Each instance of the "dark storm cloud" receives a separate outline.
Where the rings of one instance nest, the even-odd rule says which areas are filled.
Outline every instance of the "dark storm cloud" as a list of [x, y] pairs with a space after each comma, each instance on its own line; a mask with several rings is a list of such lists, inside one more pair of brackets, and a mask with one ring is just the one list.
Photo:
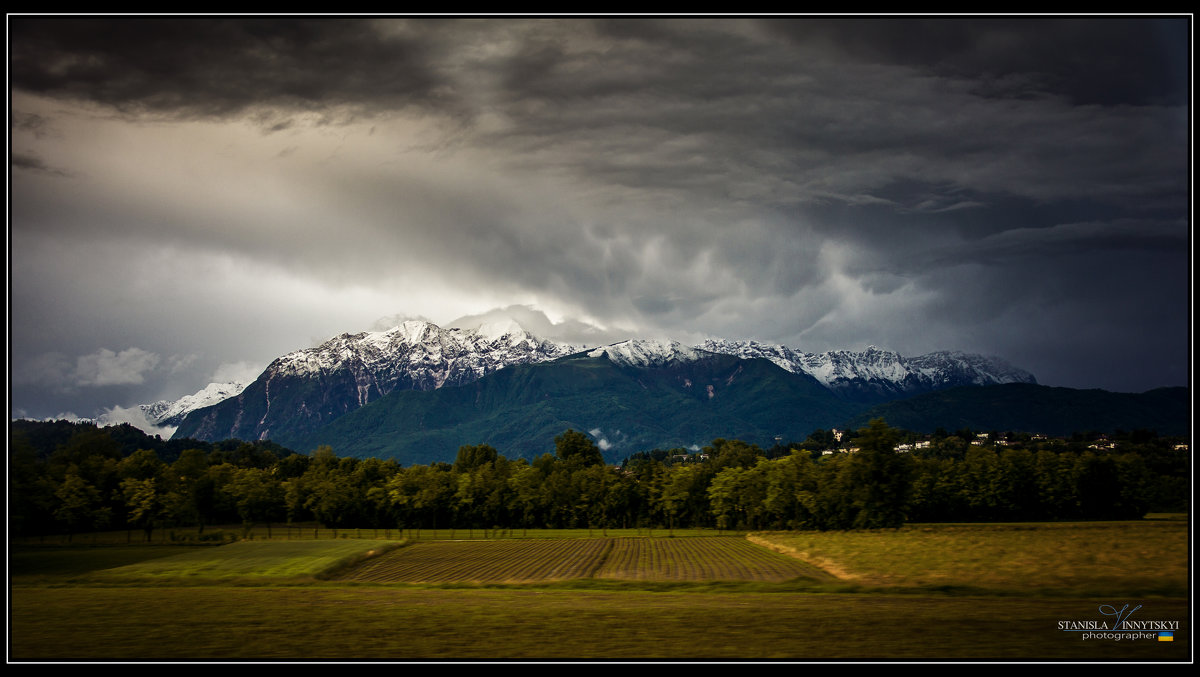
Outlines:
[[[1102, 23], [1070, 27], [1061, 46], [1052, 43], [1059, 24], [1048, 24], [1017, 41], [1012, 27], [946, 25], [931, 32], [904, 22], [884, 22], [894, 36], [873, 56], [849, 45], [857, 60], [834, 59], [844, 48], [839, 32], [780, 53], [765, 51], [748, 35], [718, 30], [708, 22], [655, 23], [603, 21], [600, 32], [619, 39], [591, 46], [587, 30], [526, 44], [509, 63], [503, 94], [514, 112], [514, 124], [486, 140], [510, 150], [515, 162], [556, 164], [563, 172], [598, 179], [617, 200], [684, 210], [693, 218], [676, 226], [660, 215], [652, 230], [675, 248], [702, 241], [713, 272], [734, 271], [745, 286], [743, 301], [773, 291], [788, 296], [815, 282], [825, 273], [816, 263], [820, 237], [858, 243], [861, 261], [894, 259], [891, 268], [907, 265], [895, 257], [904, 252], [919, 254], [962, 236], [970, 241], [1011, 230], [1055, 226], [1058, 204], [1086, 202], [1106, 217], [1149, 211], [1177, 214], [1187, 205], [1185, 113], [1179, 108], [1079, 105], [1096, 101], [1070, 89], [1088, 53], [1105, 65], [1112, 35], [1123, 37], [1116, 48], [1138, 42], [1144, 27], [1137, 23], [1130, 38]], [[670, 308], [699, 315], [716, 300], [686, 275], [692, 290], [674, 298], [658, 290], [644, 297], [625, 271], [617, 271], [629, 285], [634, 307], [644, 315], [665, 315]], [[1101, 68], [1127, 102], [1179, 101], [1180, 81], [1170, 80], [1169, 96], [1143, 96], [1136, 57], [1124, 72]], [[981, 97], [979, 81], [968, 74], [1036, 84], [1036, 96], [1003, 97], [994, 88]], [[841, 221], [800, 220], [784, 225], [796, 205], [813, 214], [831, 203], [860, 208]], [[924, 57], [889, 61], [882, 58], [911, 44], [929, 42]], [[863, 272], [861, 283], [872, 291], [894, 288], [901, 281]], [[1014, 212], [966, 213], [1023, 200], [1027, 213], [1013, 221]], [[960, 212], [932, 225], [901, 216]], [[983, 58], [976, 34], [999, 56], [992, 63]], [[737, 222], [751, 212], [758, 227], [747, 230]], [[1140, 47], [1157, 55], [1171, 51], [1153, 43]], [[1072, 56], [1048, 63], [1051, 49]], [[739, 293], [736, 286], [722, 290], [725, 297]]]
[[[1187, 123], [1179, 108], [1105, 108], [1073, 105], [1060, 88], [1046, 88], [1040, 98], [998, 100], [978, 95], [974, 79], [913, 65], [833, 58], [841, 51], [838, 36], [766, 50], [760, 37], [724, 30], [710, 22], [681, 22], [624, 33], [616, 44], [583, 30], [524, 43], [513, 58], [494, 66], [506, 70], [501, 109], [514, 123], [487, 139], [534, 163], [549, 163], [629, 189], [642, 188], [692, 201], [699, 195], [723, 202], [752, 201], [757, 205], [832, 200], [850, 203], [878, 201], [893, 182], [915, 180], [987, 192], [1000, 191], [1040, 200], [1079, 196], [1138, 205], [1151, 187], [1164, 193], [1151, 201], [1186, 202], [1185, 174]], [[894, 34], [905, 35], [909, 22], [885, 22]], [[897, 207], [913, 209], [931, 203], [923, 200]], [[816, 33], [826, 24], [800, 22]], [[1121, 164], [1108, 161], [1115, 152], [1125, 156]], [[957, 204], [936, 194], [935, 203]]]
[[[336, 117], [338, 110], [381, 112], [416, 105], [477, 121], [487, 112], [505, 118], [497, 131], [477, 126], [459, 142], [508, 150], [512, 162], [551, 171], [561, 170], [621, 188], [692, 202], [698, 194], [725, 204], [752, 201], [757, 205], [826, 200], [870, 203], [900, 177], [1043, 200], [1087, 193], [1103, 200], [1145, 201], [1145, 190], [1167, 170], [1177, 178], [1187, 156], [1163, 157], [1166, 144], [1186, 144], [1187, 120], [1168, 110], [1101, 110], [1079, 105], [1070, 88], [1095, 76], [1120, 103], [1174, 102], [1182, 92], [1175, 53], [1181, 21], [776, 20], [755, 23], [626, 19], [601, 21], [432, 22], [135, 20], [13, 21], [12, 84], [20, 90], [92, 101], [125, 110], [204, 116], [252, 115], [265, 132], [279, 132], [295, 125], [291, 112], [306, 111]], [[976, 90], [981, 76], [1038, 81], [1038, 97], [983, 97]], [[1176, 181], [1151, 201], [1182, 200], [1187, 191]], [[942, 194], [900, 208], [957, 204]], [[1105, 160], [1115, 152], [1127, 154], [1119, 167]], [[1144, 97], [1138, 87], [1162, 94]]]
[[1189, 228], [1186, 222], [1154, 222], [1126, 219], [1113, 222], [1090, 222], [1062, 224], [1046, 228], [1013, 229], [973, 242], [963, 244], [946, 251], [932, 251], [929, 262], [938, 265], [975, 262], [1001, 264], [1017, 261], [1023, 263], [1035, 258], [1043, 261], [1068, 256], [1089, 256], [1106, 252], [1171, 254], [1181, 258], [1188, 249]]
[[398, 35], [382, 35], [372, 30], [370, 23], [357, 20], [321, 20], [45, 18], [14, 17], [10, 21], [10, 86], [37, 94], [94, 102], [130, 114], [147, 113], [171, 116], [227, 117], [270, 105], [286, 111], [328, 111], [331, 102], [342, 102], [354, 109], [386, 105], [397, 109], [437, 99], [436, 81], [424, 66], [425, 55], [417, 42]]

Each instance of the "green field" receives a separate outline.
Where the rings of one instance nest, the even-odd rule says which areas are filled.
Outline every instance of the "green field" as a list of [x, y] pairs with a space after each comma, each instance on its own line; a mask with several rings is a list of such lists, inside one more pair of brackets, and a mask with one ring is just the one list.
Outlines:
[[314, 578], [334, 568], [350, 564], [400, 546], [399, 542], [368, 540], [330, 540], [326, 541], [244, 541], [218, 547], [195, 548], [183, 553], [104, 570], [96, 574], [102, 580], [189, 579], [225, 579], [258, 578], [265, 579]]
[[780, 551], [792, 553], [845, 581], [872, 587], [966, 588], [981, 592], [1012, 594], [1069, 595], [1130, 594], [1135, 595], [1186, 596], [1188, 591], [1188, 523], [1179, 521], [1141, 522], [1046, 523], [1034, 524], [913, 525], [891, 532], [790, 532], [757, 534], [750, 537]]
[[[756, 534], [777, 551], [744, 538], [515, 538], [405, 542], [372, 539], [260, 540], [208, 547], [146, 546], [10, 547], [10, 660], [423, 659], [936, 659], [1189, 661], [1190, 651], [1186, 522], [917, 526], [890, 531]], [[1063, 620], [1102, 620], [1101, 605], [1141, 605], [1133, 619], [1181, 621], [1173, 642], [1089, 638], [1059, 628]]]
[[59, 584], [103, 570], [196, 551], [197, 546], [172, 546], [52, 547], [32, 547], [10, 546], [8, 562], [10, 581], [27, 584], [42, 581]]

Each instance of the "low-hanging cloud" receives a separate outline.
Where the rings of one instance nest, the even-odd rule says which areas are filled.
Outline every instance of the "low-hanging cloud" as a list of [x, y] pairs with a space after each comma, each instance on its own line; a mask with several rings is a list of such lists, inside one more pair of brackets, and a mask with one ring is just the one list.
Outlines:
[[174, 433], [177, 427], [171, 426], [160, 426], [149, 420], [141, 409], [137, 407], [127, 407], [115, 406], [104, 411], [95, 419], [98, 424], [104, 426], [114, 426], [124, 424], [128, 424], [142, 431], [148, 435], [157, 435], [164, 439], [169, 439]]
[[146, 373], [157, 367], [161, 360], [159, 355], [136, 347], [132, 347], [118, 352], [102, 348], [91, 354], [78, 357], [74, 375], [75, 383], [80, 386], [105, 386], [139, 384], [144, 382]]

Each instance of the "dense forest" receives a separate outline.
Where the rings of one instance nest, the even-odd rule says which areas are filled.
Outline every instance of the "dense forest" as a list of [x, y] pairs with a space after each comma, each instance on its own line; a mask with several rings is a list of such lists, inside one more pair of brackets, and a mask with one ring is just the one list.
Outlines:
[[393, 461], [340, 457], [329, 446], [301, 455], [269, 442], [205, 442], [151, 438], [128, 426], [101, 428], [85, 424], [14, 422], [10, 425], [9, 520], [10, 535], [72, 534], [97, 530], [138, 529], [149, 539], [155, 529], [203, 528], [207, 525], [317, 522], [331, 528], [458, 528], [619, 527], [759, 529], [844, 529], [897, 527], [907, 521], [993, 521], [1139, 518], [1148, 511], [1187, 511], [1191, 456], [1152, 432], [1116, 433], [1098, 450], [1084, 434], [1071, 439], [998, 438], [965, 430], [950, 434], [941, 430], [915, 451], [899, 445], [914, 436], [877, 421], [840, 439], [820, 429], [803, 442], [764, 449], [736, 440], [718, 439], [700, 450], [653, 450], [632, 455], [620, 466], [606, 465], [596, 444], [587, 435], [570, 429], [556, 438], [554, 449], [533, 460], [510, 460], [488, 445], [461, 446], [455, 462], [402, 467]]

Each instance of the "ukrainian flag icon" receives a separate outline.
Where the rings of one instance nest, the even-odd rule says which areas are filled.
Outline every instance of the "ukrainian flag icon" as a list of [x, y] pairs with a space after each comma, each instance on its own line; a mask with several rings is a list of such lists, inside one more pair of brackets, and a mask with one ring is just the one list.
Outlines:
[[1158, 641], [1163, 642], [1169, 642], [1173, 641], [1173, 632], [1166, 631], [1158, 632]]

